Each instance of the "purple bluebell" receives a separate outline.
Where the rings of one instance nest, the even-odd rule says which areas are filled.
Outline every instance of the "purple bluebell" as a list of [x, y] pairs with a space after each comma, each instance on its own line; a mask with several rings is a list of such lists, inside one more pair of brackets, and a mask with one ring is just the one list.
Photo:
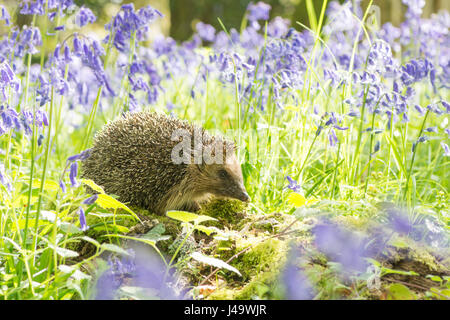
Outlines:
[[94, 23], [96, 20], [97, 19], [92, 10], [83, 6], [84, 7], [81, 7], [76, 16], [75, 19], [76, 24], [80, 27], [82, 27], [88, 24], [89, 23]]
[[442, 102], [441, 100], [441, 103], [444, 107], [446, 110], [447, 115], [449, 112], [450, 114], [450, 104], [443, 100]]
[[82, 231], [85, 231], [89, 229], [89, 226], [87, 225], [85, 213], [83, 209], [83, 208], [80, 207], [78, 211], [79, 217], [80, 226]]
[[133, 3], [121, 5], [121, 8], [118, 14], [112, 18], [112, 22], [105, 25], [105, 29], [109, 31], [109, 35], [105, 38], [105, 42], [109, 41], [109, 37], [113, 36], [113, 45], [121, 52], [127, 52], [130, 48], [128, 43], [134, 33], [136, 32], [138, 40], [142, 40], [144, 36], [143, 30], [147, 30], [149, 24], [153, 22], [157, 18], [163, 16], [160, 12], [150, 6], [146, 6], [135, 12]]
[[0, 5], [0, 13], [1, 11], [0, 17], [0, 21], [5, 21], [5, 24], [6, 26], [10, 26], [11, 24], [11, 17], [6, 9], [3, 5]]
[[374, 149], [373, 153], [375, 153], [379, 151], [380, 149], [381, 144], [380, 141], [377, 141], [374, 147]]
[[95, 203], [95, 202], [98, 198], [98, 194], [95, 194], [90, 197], [86, 199], [82, 202], [83, 204], [90, 205], [94, 203]]
[[259, 2], [255, 4], [252, 2], [248, 5], [247, 9], [248, 13], [248, 20], [252, 21], [263, 20], [269, 20], [269, 15], [271, 8], [271, 6], [261, 1], [259, 1]]
[[285, 290], [284, 295], [284, 299], [291, 300], [309, 300], [314, 298], [314, 290], [309, 280], [304, 273], [302, 268], [298, 267], [296, 263], [299, 257], [300, 248], [294, 247], [290, 249], [288, 256], [289, 258], [281, 274], [281, 279]]
[[90, 155], [91, 151], [91, 149], [87, 149], [78, 154], [71, 156], [66, 160], [70, 162], [71, 162], [79, 160], [83, 160], [87, 159]]
[[12, 108], [8, 106], [4, 107], [6, 106], [1, 105], [0, 108], [0, 117], [1, 115], [0, 121], [0, 136], [6, 132], [11, 129], [18, 131], [21, 130], [22, 126], [20, 121], [20, 117], [18, 113]]
[[96, 288], [96, 300], [108, 300], [120, 298], [120, 292], [119, 290], [122, 285], [132, 285], [136, 287], [152, 289], [148, 299], [177, 299], [179, 297], [169, 285], [174, 279], [170, 276], [165, 276], [166, 268], [160, 258], [147, 250], [139, 249], [129, 249], [130, 257], [116, 258], [108, 258], [109, 269], [102, 274], [97, 281]]
[[1, 97], [5, 100], [7, 100], [7, 89], [10, 88], [12, 89], [14, 93], [18, 94], [20, 91], [20, 81], [16, 76], [8, 63], [6, 61], [2, 63], [0, 63], [0, 87]]
[[336, 133], [334, 129], [335, 128], [331, 128], [328, 135], [328, 140], [331, 147], [337, 146], [336, 145], [338, 141], [338, 137], [337, 139]]
[[293, 179], [289, 176], [284, 177], [288, 180], [289, 184], [287, 187], [289, 189], [293, 191], [298, 193], [299, 192], [302, 190], [301, 186], [299, 185], [297, 181]]
[[450, 149], [448, 145], [446, 143], [442, 142], [440, 144], [444, 151], [444, 156], [449, 157], [450, 157]]
[[59, 182], [59, 186], [62, 192], [65, 193], [66, 193], [67, 189], [65, 184], [63, 180], [60, 180]]
[[413, 226], [409, 218], [406, 213], [399, 209], [394, 207], [390, 208], [389, 207], [386, 211], [388, 220], [388, 225], [395, 231], [401, 234], [407, 234], [412, 231]]
[[433, 126], [435, 127], [430, 127], [423, 129], [427, 132], [431, 132], [436, 133], [439, 131], [437, 131], [437, 127]]
[[212, 25], [203, 23], [204, 22], [198, 22], [196, 25], [196, 30], [201, 39], [205, 41], [213, 42], [215, 38], [215, 29]]
[[367, 239], [354, 232], [347, 230], [336, 224], [329, 222], [325, 222], [317, 225], [313, 228], [313, 233], [315, 238], [314, 242], [318, 250], [322, 252], [332, 260], [340, 263], [346, 271], [355, 271], [362, 272], [366, 269], [367, 265], [365, 258], [368, 253], [365, 249], [367, 243]]
[[22, 58], [26, 54], [35, 54], [39, 52], [37, 48], [42, 45], [42, 40], [41, 33], [39, 28], [35, 27], [24, 26], [15, 47], [15, 55]]
[[415, 108], [422, 116], [425, 115], [426, 112], [424, 108], [422, 108], [419, 104], [418, 106], [416, 103]]
[[69, 174], [71, 185], [72, 187], [76, 187], [78, 186], [78, 182], [77, 182], [76, 178], [78, 174], [78, 163], [76, 162], [72, 162], [70, 168], [70, 174]]
[[447, 129], [444, 129], [444, 131], [448, 136], [450, 139], [450, 129], [449, 128], [445, 128]]
[[44, 15], [45, 13], [45, 8], [46, 0], [38, 0], [34, 1], [30, 0], [26, 0], [20, 3], [22, 7], [21, 11], [20, 9], [20, 14], [27, 15]]

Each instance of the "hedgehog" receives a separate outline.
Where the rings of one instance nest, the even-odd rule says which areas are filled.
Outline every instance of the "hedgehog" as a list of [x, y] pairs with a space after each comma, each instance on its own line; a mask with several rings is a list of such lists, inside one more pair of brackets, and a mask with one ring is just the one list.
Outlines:
[[89, 156], [81, 162], [81, 174], [83, 178], [91, 179], [108, 193], [118, 196], [120, 201], [163, 215], [169, 210], [198, 211], [201, 203], [214, 197], [237, 199], [247, 203], [250, 199], [244, 186], [241, 168], [235, 153], [236, 148], [235, 144], [219, 135], [211, 135], [203, 128], [180, 119], [160, 113], [143, 111], [134, 113], [126, 113], [117, 119], [105, 125], [94, 137], [93, 145], [89, 152]]

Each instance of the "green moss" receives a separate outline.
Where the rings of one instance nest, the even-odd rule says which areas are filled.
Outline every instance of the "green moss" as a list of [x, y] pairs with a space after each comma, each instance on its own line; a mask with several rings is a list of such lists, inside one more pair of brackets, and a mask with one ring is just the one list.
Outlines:
[[215, 199], [205, 204], [204, 204], [198, 214], [211, 216], [219, 220], [219, 223], [215, 224], [226, 224], [234, 226], [237, 226], [240, 220], [245, 216], [245, 212], [246, 204], [238, 200], [224, 199]]
[[[224, 287], [213, 292], [207, 299], [243, 299], [266, 298], [273, 298], [267, 294], [273, 294], [278, 291], [273, 289], [277, 287], [277, 280], [287, 257], [288, 247], [287, 241], [283, 241], [275, 238], [271, 238], [263, 241], [239, 256], [233, 261], [230, 264], [237, 268], [242, 274], [242, 278], [236, 279], [247, 284], [237, 288]], [[256, 243], [261, 240], [261, 237], [251, 237], [246, 239], [239, 239], [236, 244], [235, 252], [237, 253], [251, 245]]]

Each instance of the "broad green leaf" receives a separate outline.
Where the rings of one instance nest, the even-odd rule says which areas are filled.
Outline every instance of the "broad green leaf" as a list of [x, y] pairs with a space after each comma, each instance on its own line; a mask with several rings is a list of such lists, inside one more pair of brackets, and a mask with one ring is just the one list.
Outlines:
[[95, 191], [100, 193], [101, 194], [106, 194], [104, 190], [101, 186], [98, 186], [93, 180], [87, 179], [81, 179], [82, 183], [86, 184], [87, 185], [92, 189]]
[[199, 216], [196, 214], [188, 212], [182, 211], [169, 211], [165, 214], [169, 217], [176, 220], [184, 222], [192, 222], [198, 218]]
[[67, 234], [73, 234], [80, 233], [82, 232], [80, 228], [75, 225], [71, 223], [65, 222], [64, 222], [60, 224], [59, 227], [61, 231]]
[[166, 214], [167, 216], [176, 220], [188, 223], [191, 222], [198, 224], [207, 221], [218, 220], [214, 218], [209, 216], [202, 215], [198, 215], [190, 212], [182, 211], [168, 211]]
[[102, 245], [101, 243], [100, 249], [101, 249], [109, 251], [123, 255], [129, 256], [130, 255], [127, 251], [120, 247], [116, 245], [107, 243], [103, 243]]
[[73, 278], [76, 280], [91, 279], [91, 276], [90, 276], [86, 274], [74, 267], [66, 265], [59, 265], [58, 268], [61, 272], [68, 274], [70, 274], [72, 278]]
[[240, 276], [242, 276], [240, 272], [235, 268], [223, 261], [219, 259], [211, 257], [209, 257], [198, 252], [191, 253], [191, 257], [196, 260], [205, 264], [213, 266], [219, 268], [221, 268], [234, 272]]
[[124, 204], [110, 196], [106, 194], [99, 194], [96, 203], [100, 206], [105, 209], [123, 209], [130, 213], [135, 218], [139, 221], [141, 221], [140, 220], [135, 213]]
[[49, 247], [53, 249], [58, 255], [64, 258], [69, 258], [76, 257], [79, 255], [78, 252], [64, 248], [52, 245], [53, 244], [48, 243]]
[[170, 239], [170, 236], [168, 235], [164, 235], [162, 234], [166, 231], [165, 230], [164, 224], [160, 223], [154, 227], [148, 232], [142, 236], [142, 238], [156, 242]]
[[100, 247], [100, 243], [94, 239], [87, 236], [82, 236], [81, 239], [90, 243], [96, 246], [96, 247]]
[[214, 232], [218, 232], [212, 228], [201, 225], [197, 225], [196, 224], [195, 229], [201, 231], [205, 233], [209, 236], [210, 235]]
[[388, 291], [389, 289], [388, 299], [391, 300], [414, 300], [417, 298], [416, 297], [413, 292], [411, 292], [409, 288], [402, 284], [396, 283], [389, 285]]

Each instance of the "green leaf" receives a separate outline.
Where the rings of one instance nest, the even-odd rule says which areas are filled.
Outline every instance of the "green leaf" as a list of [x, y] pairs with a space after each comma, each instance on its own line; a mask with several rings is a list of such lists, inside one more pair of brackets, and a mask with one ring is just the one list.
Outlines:
[[198, 215], [190, 212], [182, 211], [169, 211], [165, 214], [169, 217], [176, 220], [188, 223], [192, 222], [196, 224], [202, 223], [202, 222], [206, 221], [217, 220], [217, 219], [207, 216], [203, 215]]
[[107, 243], [103, 243], [102, 245], [101, 243], [100, 249], [101, 249], [117, 253], [123, 255], [129, 256], [130, 255], [127, 251], [120, 247], [116, 245]]
[[416, 296], [411, 292], [409, 288], [402, 284], [396, 283], [389, 285], [388, 291], [389, 289], [388, 300], [415, 300]]
[[81, 179], [82, 183], [83, 183], [87, 185], [92, 189], [97, 192], [99, 192], [101, 194], [105, 194], [105, 193], [104, 189], [100, 186], [97, 185], [93, 180], [87, 179]]
[[168, 235], [163, 235], [164, 231], [165, 233], [165, 228], [164, 224], [160, 223], [154, 227], [148, 232], [144, 235], [143, 234], [142, 238], [156, 242], [170, 239], [170, 236]]
[[61, 272], [68, 274], [70, 274], [71, 277], [76, 280], [91, 279], [91, 276], [90, 276], [86, 274], [74, 267], [66, 265], [59, 265], [58, 268]]
[[136, 220], [140, 221], [140, 220], [135, 213], [124, 204], [110, 196], [106, 194], [99, 194], [96, 203], [100, 206], [105, 209], [123, 209], [130, 213]]
[[78, 252], [64, 248], [55, 246], [49, 243], [48, 242], [49, 247], [53, 249], [58, 255], [64, 258], [69, 258], [76, 257], [79, 255]]
[[82, 232], [80, 228], [73, 224], [66, 222], [64, 222], [60, 224], [59, 227], [61, 231], [67, 234], [73, 234], [80, 233]]
[[208, 227], [201, 225], [197, 225], [196, 224], [195, 229], [200, 231], [203, 232], [209, 236], [210, 235], [214, 232], [218, 232], [213, 228]]
[[205, 264], [224, 269], [234, 272], [240, 276], [242, 276], [240, 272], [235, 268], [223, 261], [219, 259], [211, 257], [209, 257], [198, 252], [191, 253], [191, 257], [196, 260]]

